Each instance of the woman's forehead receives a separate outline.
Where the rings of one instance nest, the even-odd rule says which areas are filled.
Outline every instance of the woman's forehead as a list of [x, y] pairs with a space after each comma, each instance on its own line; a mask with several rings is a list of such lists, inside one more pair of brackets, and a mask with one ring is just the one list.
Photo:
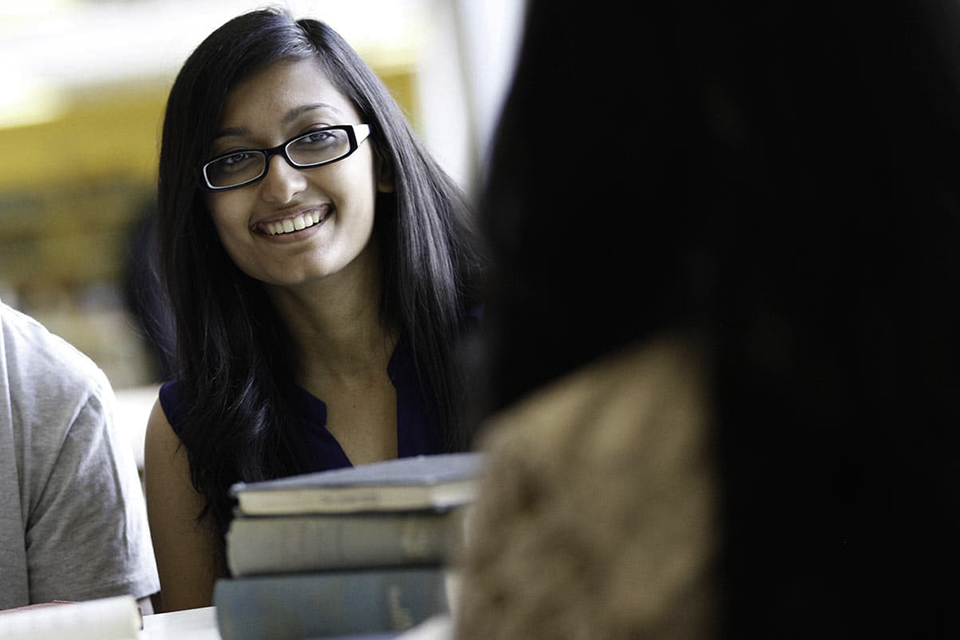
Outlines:
[[351, 101], [337, 89], [319, 62], [311, 57], [303, 60], [276, 62], [253, 74], [236, 85], [227, 95], [221, 115], [220, 131], [237, 128], [246, 129], [269, 125], [292, 126], [302, 117], [319, 117], [332, 120], [328, 124], [346, 124], [359, 122], [359, 115]]

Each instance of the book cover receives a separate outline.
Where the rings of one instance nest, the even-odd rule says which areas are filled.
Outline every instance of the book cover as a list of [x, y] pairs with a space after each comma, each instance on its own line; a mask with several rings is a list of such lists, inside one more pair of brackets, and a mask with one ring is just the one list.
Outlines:
[[463, 535], [462, 508], [442, 511], [387, 512], [356, 514], [315, 514], [311, 515], [234, 518], [226, 535], [226, 554], [228, 567], [233, 576], [255, 575], [352, 568], [425, 564], [440, 564], [450, 559], [461, 543]]
[[271, 515], [317, 513], [343, 513], [367, 511], [388, 511], [454, 507], [470, 503], [476, 493], [476, 485], [482, 466], [482, 453], [458, 453], [404, 458], [256, 483], [236, 483], [230, 491], [237, 500], [239, 512], [244, 515]]
[[444, 568], [439, 567], [418, 567], [308, 573], [223, 579], [216, 583], [213, 597], [219, 630], [223, 640], [296, 640], [306, 638], [399, 632], [409, 629], [435, 615], [447, 611]]

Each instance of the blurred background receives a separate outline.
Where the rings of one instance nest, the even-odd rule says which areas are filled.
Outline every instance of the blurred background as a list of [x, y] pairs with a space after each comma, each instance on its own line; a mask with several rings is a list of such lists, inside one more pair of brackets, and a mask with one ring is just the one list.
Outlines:
[[258, 2], [243, 0], [0, 0], [0, 300], [32, 315], [91, 357], [106, 373], [121, 399], [120, 422], [141, 428], [161, 378], [143, 332], [125, 299], [124, 286], [133, 257], [140, 254], [135, 240], [149, 216], [154, 189], [159, 135], [166, 95], [179, 68], [194, 47], [217, 26], [243, 11], [268, 5], [288, 7], [295, 15], [320, 18], [341, 33], [385, 81], [434, 155], [468, 191], [474, 189], [518, 43], [523, 0], [285, 0]]

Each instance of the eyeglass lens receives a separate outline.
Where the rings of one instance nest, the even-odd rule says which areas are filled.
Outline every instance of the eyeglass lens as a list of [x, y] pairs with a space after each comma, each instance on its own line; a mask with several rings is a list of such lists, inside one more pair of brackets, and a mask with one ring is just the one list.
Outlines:
[[[351, 148], [348, 132], [342, 129], [325, 129], [306, 134], [287, 143], [285, 148], [286, 156], [293, 165], [299, 167], [307, 167], [327, 163], [349, 155]], [[241, 150], [208, 163], [205, 168], [206, 177], [212, 187], [229, 187], [257, 179], [266, 172], [267, 155], [264, 151], [254, 150]]]

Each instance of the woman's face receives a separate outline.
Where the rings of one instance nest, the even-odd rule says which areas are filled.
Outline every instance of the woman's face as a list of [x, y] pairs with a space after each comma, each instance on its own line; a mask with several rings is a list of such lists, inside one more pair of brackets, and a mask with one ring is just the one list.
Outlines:
[[[208, 193], [207, 202], [220, 240], [235, 264], [248, 275], [270, 285], [295, 286], [323, 279], [376, 259], [371, 244], [377, 190], [388, 191], [393, 187], [388, 180], [380, 178], [369, 138], [350, 156], [332, 164], [309, 169], [295, 169], [279, 154], [270, 159], [266, 176], [258, 182], [228, 191]], [[336, 90], [316, 60], [275, 63], [234, 87], [227, 96], [219, 129], [211, 148], [210, 158], [236, 150], [271, 148], [323, 126], [362, 123], [361, 117], [349, 99]]]

